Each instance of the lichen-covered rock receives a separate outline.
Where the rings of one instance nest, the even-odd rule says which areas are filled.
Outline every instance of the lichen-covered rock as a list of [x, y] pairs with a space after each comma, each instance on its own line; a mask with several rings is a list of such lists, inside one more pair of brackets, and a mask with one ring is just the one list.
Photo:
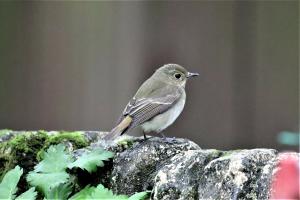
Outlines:
[[[78, 191], [89, 184], [96, 185], [100, 183], [111, 189], [116, 193], [129, 195], [146, 190], [151, 191], [151, 200], [198, 199], [269, 199], [271, 191], [271, 183], [274, 172], [278, 171], [277, 163], [281, 159], [291, 154], [282, 153], [278, 154], [276, 150], [268, 149], [235, 150], [231, 151], [203, 150], [196, 144], [186, 139], [170, 138], [165, 139], [154, 137], [144, 140], [140, 137], [123, 136], [114, 141], [105, 141], [101, 139], [108, 133], [93, 131], [67, 132], [49, 131], [35, 131], [23, 132], [4, 130], [0, 132], [0, 176], [17, 164], [24, 168], [25, 173], [31, 170], [38, 161], [39, 153], [52, 144], [64, 143], [76, 158], [83, 153], [99, 147], [115, 152], [114, 160], [106, 161], [104, 166], [92, 174], [80, 169], [71, 172]], [[20, 182], [21, 191], [27, 190], [25, 179]], [[292, 153], [293, 157], [299, 157], [299, 153]]]
[[189, 150], [176, 155], [168, 160], [164, 166], [159, 169], [155, 177], [154, 184], [153, 195], [153, 199], [198, 199], [198, 183], [202, 176], [205, 167], [208, 163], [214, 159], [218, 158], [220, 156], [220, 152], [215, 150]]
[[111, 178], [111, 186], [114, 192], [119, 193], [132, 194], [136, 192], [147, 190], [152, 190], [151, 199], [159, 199], [266, 199], [270, 197], [270, 188], [273, 170], [276, 166], [278, 156], [276, 150], [266, 149], [237, 150], [233, 151], [202, 150], [197, 145], [187, 140], [180, 139], [166, 140], [158, 138], [152, 138], [146, 141], [135, 143], [132, 147], [116, 155], [114, 160]]
[[[71, 152], [75, 150], [80, 148], [84, 148], [90, 145], [90, 143], [97, 141], [102, 138], [104, 134], [103, 132], [89, 131], [42, 131], [44, 130], [36, 131], [14, 131], [5, 129], [7, 130], [0, 130], [0, 181], [6, 172], [18, 165], [24, 170], [24, 174], [26, 174], [33, 169], [34, 166], [38, 163], [40, 159], [40, 155], [51, 145], [62, 143], [66, 145], [67, 149]], [[28, 185], [25, 179], [25, 176], [22, 176], [19, 185], [19, 191], [23, 192], [28, 189]]]
[[165, 199], [247, 199], [267, 199], [270, 194], [270, 186], [273, 168], [276, 166], [276, 160], [277, 156], [275, 150], [267, 149], [238, 150], [234, 151], [202, 150], [199, 147], [187, 140], [177, 139], [172, 142], [167, 142], [161, 139], [153, 138], [148, 141], [136, 144], [131, 148], [119, 154], [114, 160], [114, 164], [111, 181], [111, 185], [113, 190], [118, 193], [132, 194], [137, 191], [152, 190], [151, 198], [156, 200]]
[[123, 152], [116, 155], [113, 165], [114, 165], [111, 177], [111, 186], [114, 192], [121, 194], [133, 194], [138, 191], [152, 190], [154, 182], [154, 179], [156, 175], [158, 170], [162, 167], [167, 160], [172, 157], [179, 153], [189, 150], [193, 150], [200, 149], [200, 147], [194, 143], [188, 140], [184, 139], [163, 139], [154, 137], [138, 143], [135, 143], [132, 147], [128, 149]]
[[198, 192], [199, 198], [208, 199], [267, 199], [269, 196], [269, 188], [271, 181], [272, 170], [276, 162], [276, 151], [268, 149], [254, 149], [250, 150], [240, 150], [231, 152], [231, 153], [213, 160], [205, 166], [198, 183]]
[[79, 148], [83, 148], [89, 145], [91, 142], [98, 141], [101, 136], [101, 132], [83, 131], [76, 131], [72, 132], [62, 131], [22, 131], [0, 130], [0, 177], [8, 171], [18, 165], [23, 168], [26, 172], [32, 170], [34, 165], [36, 165], [39, 159], [40, 154], [51, 145], [60, 143], [64, 143], [67, 147], [69, 151], [73, 151]]

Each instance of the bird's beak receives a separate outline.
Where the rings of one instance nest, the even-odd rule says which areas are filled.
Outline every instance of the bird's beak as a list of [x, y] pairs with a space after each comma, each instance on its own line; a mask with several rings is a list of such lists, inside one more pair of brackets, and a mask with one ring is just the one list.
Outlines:
[[199, 73], [194, 73], [188, 72], [187, 74], [187, 78], [198, 76], [199, 76]]

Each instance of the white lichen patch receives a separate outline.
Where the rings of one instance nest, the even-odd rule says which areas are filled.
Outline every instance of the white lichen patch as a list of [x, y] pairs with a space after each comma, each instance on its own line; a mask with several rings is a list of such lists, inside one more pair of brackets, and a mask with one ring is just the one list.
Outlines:
[[[219, 180], [222, 184], [216, 184], [212, 187], [219, 190], [230, 189], [232, 197], [237, 197], [244, 189], [249, 187], [249, 185], [246, 186], [245, 183], [250, 179], [248, 178], [254, 179], [257, 177], [265, 177], [272, 171], [272, 167], [274, 164], [272, 160], [275, 156], [275, 151], [270, 149], [254, 149], [250, 150], [241, 150], [226, 152], [224, 152], [222, 156], [209, 162], [204, 168], [205, 171], [214, 173], [207, 173], [207, 178]], [[263, 169], [261, 173], [266, 175], [262, 176], [260, 174], [256, 174], [258, 168]], [[266, 163], [262, 166], [257, 165], [254, 163], [261, 163], [259, 162]], [[231, 184], [236, 185], [232, 188], [226, 186]], [[250, 186], [256, 189], [256, 184], [255, 187]], [[226, 188], [222, 189], [224, 186]], [[220, 191], [220, 195], [222, 194]]]
[[244, 167], [242, 163], [242, 159], [238, 157], [233, 157], [233, 159], [231, 159], [231, 161], [229, 165], [229, 169], [228, 172], [231, 175], [227, 174], [227, 175], [232, 176], [233, 174], [233, 181], [238, 188], [242, 189], [243, 183], [247, 181], [248, 179], [246, 175], [241, 171], [243, 168]]
[[156, 176], [155, 179], [156, 180], [160, 180], [158, 182], [160, 183], [158, 184], [163, 184], [168, 183], [167, 174], [165, 172], [161, 171], [159, 171]]
[[265, 174], [270, 174], [272, 169], [273, 169], [273, 166], [269, 164], [268, 164], [264, 166], [262, 170], [262, 173]]
[[[196, 160], [192, 158], [195, 157], [195, 152], [198, 150], [189, 150], [182, 153], [176, 155], [170, 159], [171, 164], [166, 165], [158, 171], [157, 175], [155, 177], [154, 198], [155, 199], [162, 199], [157, 196], [156, 195], [160, 193], [160, 189], [164, 188], [164, 185], [168, 185], [171, 183], [178, 186], [182, 184], [184, 184], [184, 176], [182, 173], [189, 168], [191, 162], [192, 160], [192, 164]], [[185, 188], [185, 191], [191, 190], [191, 188], [187, 186], [180, 188], [175, 187], [179, 190]], [[167, 191], [171, 193], [173, 192], [171, 191]], [[184, 198], [180, 198], [178, 199], [182, 199]]]

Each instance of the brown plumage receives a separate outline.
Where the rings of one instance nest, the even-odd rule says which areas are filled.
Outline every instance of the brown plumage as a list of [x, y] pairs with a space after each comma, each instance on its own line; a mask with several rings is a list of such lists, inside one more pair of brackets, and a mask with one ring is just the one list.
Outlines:
[[114, 138], [120, 135], [128, 129], [128, 128], [132, 122], [132, 117], [129, 116], [129, 115], [122, 119], [122, 121], [114, 128], [113, 128], [109, 134], [105, 136], [104, 140], [109, 140]]

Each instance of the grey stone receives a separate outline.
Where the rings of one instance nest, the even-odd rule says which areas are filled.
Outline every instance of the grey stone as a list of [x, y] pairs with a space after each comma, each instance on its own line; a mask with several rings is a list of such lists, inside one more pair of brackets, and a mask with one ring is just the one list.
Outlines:
[[[104, 167], [100, 168], [95, 173], [91, 174], [82, 170], [76, 170], [72, 171], [78, 190], [82, 189], [85, 185], [89, 184], [96, 185], [100, 183], [113, 190], [114, 193], [131, 195], [137, 192], [146, 191], [151, 191], [151, 199], [156, 200], [172, 200], [179, 199], [183, 200], [206, 199], [266, 199], [270, 198], [271, 188], [271, 184], [274, 173], [280, 169], [277, 166], [278, 161], [289, 158], [291, 156], [299, 158], [299, 153], [277, 153], [277, 151], [272, 149], [256, 149], [244, 150], [222, 151], [210, 149], [204, 150], [190, 140], [178, 138], [166, 138], [166, 139], [154, 137], [150, 138], [145, 141], [142, 137], [133, 137], [125, 135], [118, 138], [114, 141], [104, 141], [103, 138], [108, 132], [87, 131], [83, 131], [84, 136], [88, 141], [88, 146], [84, 148], [75, 150], [72, 145], [68, 140], [64, 141], [70, 151], [77, 157], [92, 149], [101, 147], [116, 153], [114, 159], [106, 162]], [[0, 143], [7, 141], [19, 134], [27, 134], [23, 132], [4, 130], [0, 136]], [[45, 132], [48, 135], [59, 134], [58, 131]], [[35, 130], [29, 134], [39, 134]], [[10, 152], [4, 152], [6, 156]]]
[[198, 184], [198, 194], [200, 199], [268, 199], [269, 195], [272, 172], [276, 162], [276, 151], [268, 149], [253, 149], [251, 150], [239, 150], [228, 153], [224, 152], [225, 155], [213, 160], [206, 165], [200, 178]]
[[113, 164], [113, 168], [111, 178], [111, 186], [114, 192], [121, 194], [133, 194], [138, 191], [152, 190], [155, 176], [160, 168], [162, 168], [168, 160], [177, 154], [189, 150], [193, 150], [200, 149], [200, 147], [194, 143], [188, 140], [184, 139], [163, 139], [154, 137], [141, 142], [136, 143], [130, 148], [116, 155]]
[[270, 149], [258, 149], [229, 151], [207, 150], [203, 150], [194, 143], [188, 140], [178, 138], [165, 140], [160, 138], [152, 138], [146, 141], [136, 141], [133, 146], [117, 154], [114, 160], [110, 183], [111, 187], [115, 193], [124, 194], [132, 194], [136, 192], [148, 190], [152, 191], [151, 198], [156, 200], [165, 199], [250, 199], [267, 199], [270, 195], [270, 189], [272, 174], [277, 162], [277, 154], [276, 150]]
[[198, 183], [202, 175], [205, 166], [212, 160], [220, 156], [220, 152], [215, 150], [189, 150], [176, 155], [170, 159], [163, 167], [159, 169], [155, 177], [154, 184], [153, 195], [153, 199], [197, 199], [199, 195], [198, 194]]

